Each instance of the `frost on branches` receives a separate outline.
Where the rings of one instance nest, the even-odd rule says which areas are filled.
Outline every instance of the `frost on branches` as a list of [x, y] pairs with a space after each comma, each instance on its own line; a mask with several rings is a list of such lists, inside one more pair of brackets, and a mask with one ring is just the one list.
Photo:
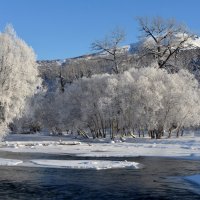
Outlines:
[[161, 138], [167, 131], [170, 137], [172, 128], [177, 128], [177, 135], [182, 127], [189, 127], [199, 125], [200, 103], [200, 93], [196, 79], [187, 70], [181, 70], [176, 74], [169, 74], [166, 70], [149, 67], [148, 68], [132, 69], [120, 75], [96, 75], [89, 79], [85, 78], [72, 84], [68, 90], [70, 97], [68, 97], [71, 103], [70, 109], [76, 108], [79, 114], [74, 114], [70, 116], [72, 121], [76, 121], [76, 129], [89, 129], [93, 137], [104, 137], [109, 133], [112, 139], [117, 135], [123, 135], [130, 132], [146, 131], [153, 138]]
[[136, 132], [143, 134], [149, 134], [150, 137], [158, 139], [165, 135], [170, 137], [173, 129], [177, 130], [177, 137], [180, 133], [182, 128], [194, 127], [199, 125], [200, 113], [200, 92], [198, 83], [194, 76], [186, 70], [181, 70], [177, 73], [173, 74], [169, 74], [165, 69], [160, 69], [155, 65], [150, 67], [137, 69], [133, 68], [121, 74], [108, 75], [110, 74], [95, 75], [90, 78], [84, 77], [75, 81], [71, 84], [66, 85], [65, 92], [61, 93], [58, 91], [46, 94], [37, 105], [35, 112], [35, 120], [40, 121], [42, 125], [51, 131], [56, 129], [60, 131], [72, 130], [81, 134], [85, 131], [94, 138], [99, 137], [106, 137], [108, 134], [113, 140], [117, 135], [121, 136]]
[[7, 127], [12, 120], [16, 117], [19, 118], [24, 110], [25, 104], [27, 98], [32, 96], [37, 90], [37, 88], [40, 84], [40, 80], [38, 77], [38, 73], [35, 54], [31, 47], [29, 47], [22, 39], [18, 38], [13, 28], [10, 25], [5, 28], [5, 31], [0, 33], [0, 136], [5, 135]]

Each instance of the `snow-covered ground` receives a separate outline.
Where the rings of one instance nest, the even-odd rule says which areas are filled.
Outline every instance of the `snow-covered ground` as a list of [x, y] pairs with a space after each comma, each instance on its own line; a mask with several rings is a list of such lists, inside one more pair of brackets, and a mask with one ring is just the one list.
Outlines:
[[[99, 169], [122, 168], [128, 168], [126, 167], [137, 169], [142, 166], [138, 163], [126, 161], [125, 157], [150, 156], [185, 158], [190, 159], [200, 159], [200, 134], [191, 132], [191, 133], [179, 138], [161, 139], [159, 140], [147, 138], [123, 138], [123, 141], [118, 139], [112, 142], [109, 138], [103, 139], [89, 139], [77, 138], [71, 135], [59, 136], [51, 136], [47, 134], [19, 135], [15, 134], [7, 136], [3, 142], [0, 142], [0, 151], [21, 152], [56, 154], [65, 154], [82, 157], [91, 157], [91, 160], [30, 160], [26, 161], [0, 158], [0, 165], [7, 165], [11, 166], [14, 165], [25, 166], [48, 167], [56, 167], [82, 169]], [[95, 160], [95, 157], [124, 157], [124, 161], [116, 161], [100, 160], [102, 161]]]
[[190, 159], [200, 159], [200, 135], [190, 134], [179, 138], [161, 139], [160, 140], [145, 138], [124, 138], [124, 143], [120, 140], [111, 141], [108, 139], [100, 139], [96, 140], [90, 139], [75, 139], [72, 135], [66, 136], [49, 136], [37, 134], [38, 135], [11, 135], [6, 138], [5, 137], [5, 141], [0, 143], [0, 151], [23, 152], [36, 152], [56, 154], [68, 154], [86, 157], [125, 157], [148, 156], [177, 157], [184, 157]]

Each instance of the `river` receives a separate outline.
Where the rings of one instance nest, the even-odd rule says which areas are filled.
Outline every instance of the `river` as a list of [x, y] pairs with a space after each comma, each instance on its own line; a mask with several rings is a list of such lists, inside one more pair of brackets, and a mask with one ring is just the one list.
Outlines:
[[[16, 199], [25, 200], [38, 199], [47, 200], [45, 199], [54, 200], [66, 199], [69, 200], [73, 199], [76, 200], [125, 200], [140, 200], [156, 200], [160, 199], [165, 200], [195, 200], [200, 199], [200, 195], [199, 186], [184, 180], [183, 177], [194, 174], [200, 174], [200, 161], [196, 161], [180, 159], [149, 157], [137, 157], [135, 158], [96, 158], [94, 159], [113, 160], [123, 160], [139, 162], [144, 166], [142, 169], [111, 169], [103, 170], [73, 169], [33, 167], [9, 166], [11, 167], [1, 166], [0, 169], [0, 199], [5, 200], [12, 200]], [[15, 153], [1, 152], [0, 157], [20, 159], [26, 161], [28, 159], [67, 159], [93, 159], [91, 158], [87, 158], [64, 155], [35, 154], [31, 153]]]

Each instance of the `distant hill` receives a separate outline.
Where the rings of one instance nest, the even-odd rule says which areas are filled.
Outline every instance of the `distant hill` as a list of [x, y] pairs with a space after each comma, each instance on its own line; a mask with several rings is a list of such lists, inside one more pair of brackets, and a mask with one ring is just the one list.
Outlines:
[[[113, 63], [107, 59], [109, 56], [107, 52], [100, 52], [87, 54], [76, 57], [63, 59], [49, 60], [38, 60], [40, 75], [44, 80], [43, 84], [47, 86], [49, 89], [51, 91], [56, 89], [56, 83], [61, 75], [67, 83], [71, 83], [75, 80], [80, 78], [84, 76], [89, 77], [95, 74], [109, 73], [113, 73], [112, 68]], [[181, 52], [176, 62], [176, 66], [178, 69], [183, 68], [187, 68], [190, 72], [194, 73], [198, 80], [200, 80], [200, 37], [195, 37], [197, 38], [187, 41], [185, 51]], [[126, 57], [122, 63], [121, 66], [122, 71], [126, 70], [132, 67], [142, 67], [149, 66], [153, 59], [152, 57], [146, 57], [138, 60], [138, 53], [142, 44], [147, 43], [153, 42], [148, 39], [146, 41], [134, 43], [120, 47], [117, 51], [122, 54], [126, 54]]]

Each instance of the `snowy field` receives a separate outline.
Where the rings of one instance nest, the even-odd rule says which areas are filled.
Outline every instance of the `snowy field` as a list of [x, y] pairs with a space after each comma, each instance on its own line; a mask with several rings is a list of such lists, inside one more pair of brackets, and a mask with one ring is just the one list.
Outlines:
[[191, 133], [179, 138], [174, 137], [169, 139], [158, 139], [160, 140], [145, 138], [124, 138], [123, 141], [116, 139], [114, 142], [109, 139], [89, 139], [75, 138], [71, 135], [63, 136], [50, 136], [42, 134], [28, 135], [10, 135], [5, 138], [4, 142], [0, 142], [0, 151], [23, 152], [43, 153], [60, 154], [68, 154], [85, 157], [126, 157], [149, 156], [174, 157], [184, 157], [190, 159], [200, 159], [200, 135], [196, 133], [191, 132]]

